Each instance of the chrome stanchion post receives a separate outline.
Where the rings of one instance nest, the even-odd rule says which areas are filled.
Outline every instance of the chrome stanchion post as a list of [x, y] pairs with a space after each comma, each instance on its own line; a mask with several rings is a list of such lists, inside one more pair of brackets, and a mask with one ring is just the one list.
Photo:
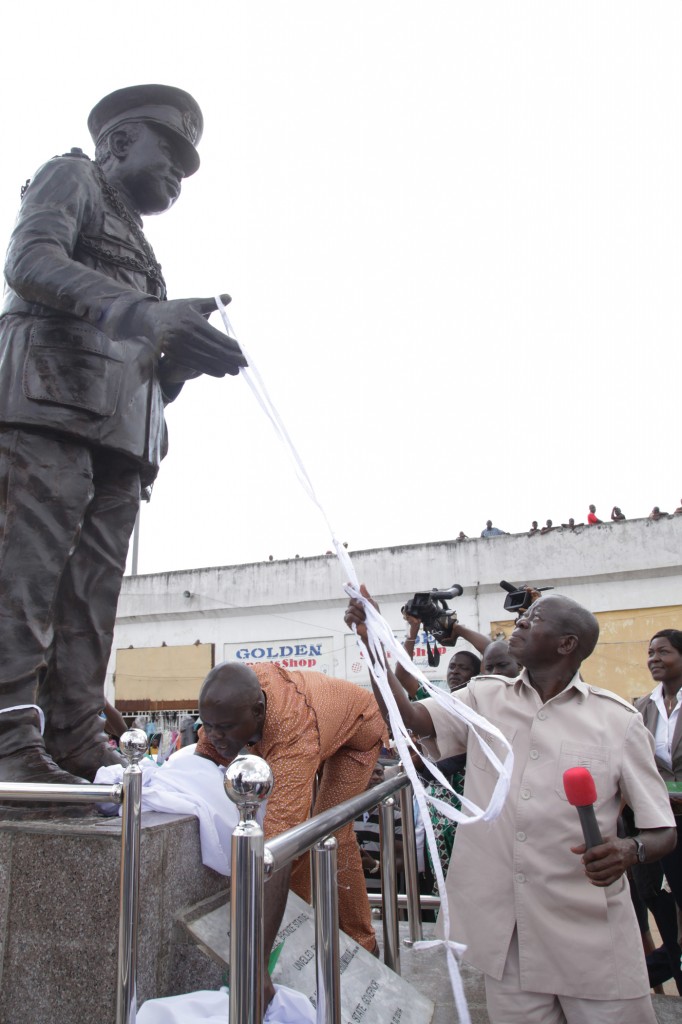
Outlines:
[[420, 897], [418, 881], [418, 868], [414, 816], [413, 795], [412, 786], [407, 786], [400, 791], [400, 797], [403, 846], [406, 884], [407, 906], [410, 938], [405, 940], [405, 945], [410, 946], [415, 942], [422, 940], [423, 936]]
[[389, 968], [400, 975], [400, 959], [398, 919], [394, 813], [395, 801], [393, 797], [389, 797], [379, 805], [380, 817], [380, 849], [382, 892], [382, 904], [384, 951], [384, 961]]
[[[317, 894], [316, 867], [316, 858], [312, 849], [309, 854], [310, 860], [311, 896], [312, 905], [315, 909]], [[313, 817], [315, 812], [314, 810], [319, 790], [320, 782], [320, 774], [316, 771], [313, 781], [310, 817]]]
[[142, 770], [139, 763], [147, 751], [147, 736], [143, 730], [133, 729], [124, 733], [120, 739], [120, 749], [128, 764], [123, 774], [121, 858], [116, 1024], [136, 1024], [136, 985], [139, 883], [140, 871], [140, 837]]
[[240, 822], [233, 832], [231, 845], [230, 980], [230, 1004], [229, 1017], [231, 1024], [262, 1024], [263, 1016], [265, 958], [263, 926], [264, 906], [264, 833], [255, 818], [258, 808], [271, 791], [273, 780], [272, 772], [264, 760], [254, 755], [241, 755], [235, 759], [227, 769], [224, 785], [227, 795], [239, 808]]
[[315, 921], [317, 1000], [317, 1024], [341, 1024], [341, 1014], [339, 958], [340, 954], [338, 908], [337, 851], [337, 841], [333, 836], [325, 839], [315, 845], [313, 861], [315, 868]]

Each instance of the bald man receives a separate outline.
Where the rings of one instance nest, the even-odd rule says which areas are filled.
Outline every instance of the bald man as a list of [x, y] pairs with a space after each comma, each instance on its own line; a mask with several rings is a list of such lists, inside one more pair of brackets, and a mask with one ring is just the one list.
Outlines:
[[[317, 814], [366, 790], [386, 732], [382, 716], [373, 695], [355, 684], [314, 672], [287, 671], [273, 664], [250, 666], [228, 662], [215, 667], [205, 679], [198, 702], [206, 738], [227, 764], [245, 747], [268, 762], [275, 779], [264, 822], [266, 840], [306, 820], [310, 814], [314, 774], [323, 769], [313, 813]], [[377, 947], [364, 881], [361, 859], [351, 822], [338, 832], [339, 927], [372, 953]], [[294, 867], [279, 872], [266, 886], [265, 943], [269, 952], [279, 927], [289, 886], [304, 899], [310, 900], [309, 856], [303, 856]]]
[[[465, 959], [484, 973], [490, 1024], [607, 1024], [655, 1024], [641, 942], [625, 873], [630, 864], [657, 860], [675, 846], [675, 831], [667, 791], [656, 770], [651, 741], [640, 715], [616, 694], [588, 685], [580, 677], [579, 666], [596, 646], [599, 630], [596, 617], [569, 598], [551, 594], [536, 601], [516, 625], [509, 642], [509, 654], [526, 668], [514, 678], [481, 675], [455, 695], [499, 728], [514, 748], [514, 765], [509, 794], [498, 819], [458, 828], [447, 881], [453, 922], [451, 938], [467, 944]], [[412, 704], [394, 676], [389, 682], [407, 727], [423, 738], [434, 760], [467, 751], [466, 795], [479, 806], [487, 806], [497, 777], [466, 724], [450, 715], [431, 698]], [[590, 769], [598, 791], [595, 809], [604, 842], [585, 852], [577, 812], [565, 799], [562, 772], [578, 765]], [[617, 820], [622, 800], [634, 810], [638, 838], [618, 839]], [[361, 633], [365, 628], [363, 606], [351, 601], [345, 621]], [[500, 743], [488, 735], [487, 740], [501, 758]]]
[[483, 656], [481, 670], [484, 675], [499, 675], [514, 679], [519, 675], [521, 667], [510, 653], [507, 640], [500, 639], [490, 642], [486, 647]]

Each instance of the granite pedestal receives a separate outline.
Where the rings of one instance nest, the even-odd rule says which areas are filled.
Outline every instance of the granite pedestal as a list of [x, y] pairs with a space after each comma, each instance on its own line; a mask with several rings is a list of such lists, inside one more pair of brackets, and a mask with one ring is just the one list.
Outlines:
[[[0, 822], [0, 1024], [73, 1024], [73, 1020], [115, 1024], [121, 820], [94, 816], [87, 818], [9, 821]], [[149, 812], [142, 815], [141, 846], [140, 925], [138, 941], [138, 1005], [148, 998], [219, 986], [221, 980], [214, 964], [199, 952], [175, 921], [187, 908], [227, 888], [228, 878], [202, 866], [198, 826], [195, 817]]]

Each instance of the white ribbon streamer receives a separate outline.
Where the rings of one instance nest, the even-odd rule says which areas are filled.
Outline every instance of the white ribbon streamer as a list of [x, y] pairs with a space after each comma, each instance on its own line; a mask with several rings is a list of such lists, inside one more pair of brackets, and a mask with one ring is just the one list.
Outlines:
[[[240, 372], [269, 420], [293, 463], [298, 478], [305, 491], [321, 513], [329, 530], [335, 550], [348, 582], [344, 588], [349, 597], [362, 603], [366, 614], [367, 642], [357, 637], [387, 708], [391, 729], [404, 769], [411, 781], [422, 818], [441, 900], [441, 912], [445, 937], [450, 934], [450, 914], [444, 878], [427, 802], [449, 819], [463, 825], [478, 821], [491, 821], [499, 815], [508, 792], [513, 768], [513, 753], [509, 743], [500, 730], [455, 697], [433, 686], [412, 662], [394, 636], [392, 629], [377, 609], [362, 594], [355, 570], [347, 550], [339, 542], [300, 457], [268, 393], [252, 358], [240, 341], [240, 345], [249, 365], [241, 368]], [[497, 774], [497, 780], [488, 806], [483, 810], [466, 797], [455, 793], [451, 785], [434, 763], [418, 750], [403, 722], [388, 681], [388, 656], [389, 652], [419, 682], [446, 712], [465, 722]], [[470, 1024], [470, 1017], [457, 964], [466, 947], [446, 938], [415, 943], [415, 948], [422, 949], [443, 944], [460, 1024]], [[461, 802], [461, 811], [426, 792], [413, 764], [409, 750], [415, 751], [423, 760], [432, 776]], [[215, 300], [228, 336], [235, 337], [224, 303], [218, 295]], [[496, 738], [505, 753], [501, 761], [480, 732]]]

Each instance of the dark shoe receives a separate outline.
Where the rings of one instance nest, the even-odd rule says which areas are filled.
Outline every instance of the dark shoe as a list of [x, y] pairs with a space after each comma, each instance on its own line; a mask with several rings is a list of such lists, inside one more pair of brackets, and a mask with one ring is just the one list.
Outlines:
[[61, 784], [86, 784], [86, 780], [59, 767], [46, 752], [38, 747], [32, 747], [0, 757], [0, 781], [5, 782]]
[[[46, 751], [40, 733], [37, 712], [31, 708], [0, 713], [0, 782], [58, 785], [86, 785], [86, 779], [69, 773], [60, 768]], [[77, 804], [73, 805], [54, 801], [45, 796], [45, 801], [11, 800], [5, 799], [0, 806], [0, 814], [3, 819], [82, 816], [92, 814], [93, 806]]]
[[40, 734], [38, 710], [33, 707], [11, 709], [0, 714], [0, 781], [18, 783], [83, 784], [85, 779], [61, 769], [46, 750], [43, 739]]
[[669, 956], [665, 946], [661, 945], [651, 953], [645, 956], [649, 978], [649, 983], [651, 988], [662, 985], [673, 977], [673, 972]]
[[44, 735], [45, 747], [55, 762], [68, 773], [81, 776], [92, 782], [100, 767], [116, 764], [125, 765], [124, 761], [119, 753], [108, 745], [108, 739], [102, 729], [103, 722], [97, 714], [87, 714], [83, 720], [74, 723], [67, 728], [55, 728], [48, 716]]
[[[0, 757], [0, 783], [28, 783], [37, 784], [90, 786], [86, 780], [61, 769], [44, 750], [37, 746]], [[51, 800], [47, 792], [40, 801], [27, 800], [23, 795], [20, 799], [11, 800], [6, 797], [0, 800], [0, 817], [7, 821], [21, 820], [26, 821], [49, 819], [67, 819], [92, 817], [96, 813], [94, 803], [71, 803], [60, 800]]]

